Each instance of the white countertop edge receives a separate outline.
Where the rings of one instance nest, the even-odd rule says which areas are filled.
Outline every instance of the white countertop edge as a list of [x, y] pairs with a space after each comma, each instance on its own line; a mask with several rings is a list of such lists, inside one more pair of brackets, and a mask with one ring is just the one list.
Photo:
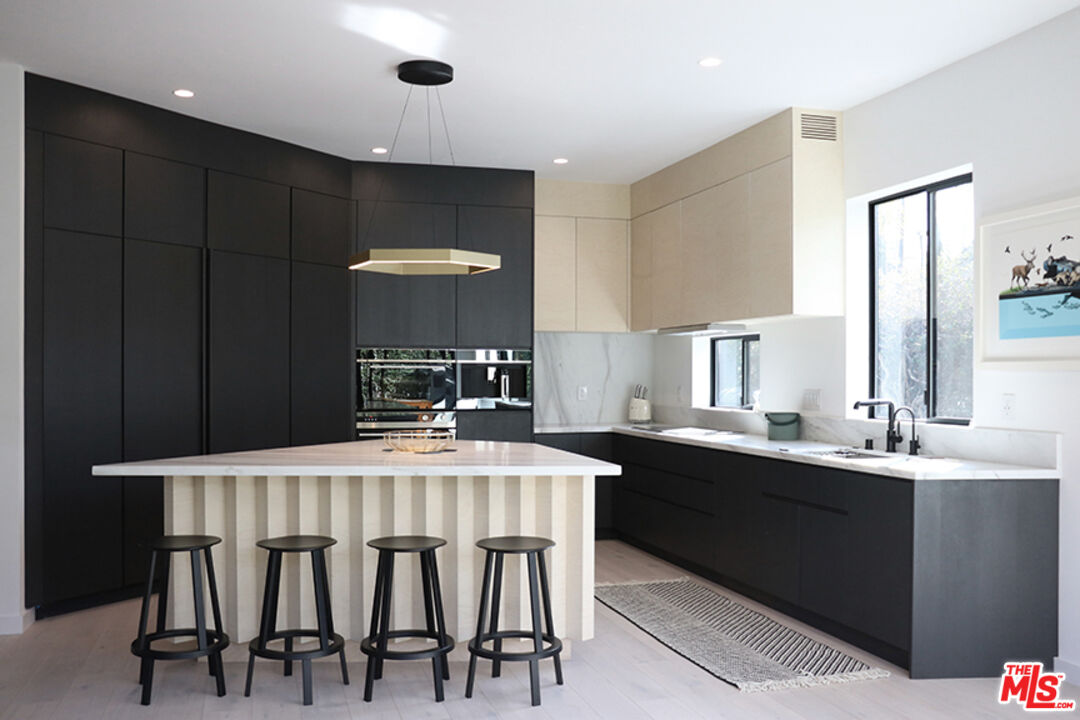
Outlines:
[[329, 477], [494, 477], [539, 476], [616, 476], [621, 474], [621, 466], [597, 461], [595, 465], [566, 466], [552, 465], [509, 465], [505, 466], [473, 465], [452, 466], [448, 465], [412, 466], [316, 465], [312, 466], [288, 465], [177, 465], [146, 463], [132, 463], [92, 466], [93, 476], [129, 477], [149, 476], [154, 477], [220, 476], [227, 477], [299, 477], [306, 476]]
[[[833, 448], [839, 445], [814, 441], [771, 441], [762, 436], [743, 434], [726, 435], [712, 439], [667, 435], [615, 425], [611, 431], [630, 436], [712, 449], [736, 452], [850, 471], [875, 474], [909, 480], [1060, 479], [1061, 473], [1057, 468], [1036, 468], [1006, 465], [965, 459], [911, 458], [903, 453], [878, 460], [858, 460], [810, 455], [799, 452], [785, 452], [779, 448], [790, 448], [802, 450]], [[921, 462], [951, 462], [956, 464], [956, 468], [944, 469], [911, 467]]]

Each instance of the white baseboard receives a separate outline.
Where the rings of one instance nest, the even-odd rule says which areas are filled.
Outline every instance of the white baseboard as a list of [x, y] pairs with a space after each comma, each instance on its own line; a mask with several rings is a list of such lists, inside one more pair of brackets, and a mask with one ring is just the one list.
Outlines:
[[1080, 664], [1060, 657], [1054, 657], [1054, 672], [1066, 674], [1065, 682], [1078, 686], [1080, 686]]
[[34, 613], [33, 609], [24, 609], [21, 614], [13, 615], [0, 615], [0, 635], [13, 635], [22, 634], [34, 621]]

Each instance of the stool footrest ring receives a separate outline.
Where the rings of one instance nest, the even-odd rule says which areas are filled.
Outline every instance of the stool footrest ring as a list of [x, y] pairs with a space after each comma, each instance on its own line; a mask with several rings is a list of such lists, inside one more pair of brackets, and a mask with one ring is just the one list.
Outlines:
[[151, 647], [151, 643], [158, 640], [170, 638], [186, 638], [197, 639], [199, 631], [195, 628], [176, 628], [145, 634], [146, 648], [140, 648], [140, 643], [138, 638], [131, 643], [131, 650], [132, 654], [141, 658], [157, 660], [174, 660], [191, 659], [207, 656], [221, 651], [231, 643], [227, 634], [206, 628], [207, 646], [203, 649], [169, 650], [155, 649]]
[[562, 643], [560, 639], [550, 634], [541, 634], [542, 642], [549, 644], [538, 651], [510, 652], [484, 648], [483, 643], [496, 639], [517, 638], [532, 640], [534, 636], [534, 632], [521, 630], [504, 630], [493, 633], [484, 633], [478, 644], [476, 637], [468, 642], [468, 649], [470, 653], [488, 659], [504, 661], [529, 661], [548, 658], [557, 655], [562, 649]]
[[[325, 657], [340, 652], [344, 644], [344, 639], [340, 634], [332, 633], [327, 636], [329, 641], [326, 648], [319, 647], [309, 650], [296, 650], [288, 651], [262, 647], [261, 639], [257, 637], [249, 642], [248, 646], [250, 654], [259, 657], [275, 660], [301, 660]], [[267, 642], [280, 639], [305, 638], [320, 640], [320, 632], [316, 629], [293, 629], [277, 631], [267, 637]]]
[[[447, 654], [455, 648], [455, 639], [449, 635], [445, 635], [446, 640], [445, 644], [419, 650], [407, 651], [389, 650], [380, 653], [377, 646], [378, 639], [368, 636], [361, 641], [360, 648], [363, 653], [369, 656], [386, 660], [413, 660], [428, 659]], [[438, 632], [419, 629], [403, 629], [386, 632], [388, 639], [402, 638], [423, 639], [439, 640]]]

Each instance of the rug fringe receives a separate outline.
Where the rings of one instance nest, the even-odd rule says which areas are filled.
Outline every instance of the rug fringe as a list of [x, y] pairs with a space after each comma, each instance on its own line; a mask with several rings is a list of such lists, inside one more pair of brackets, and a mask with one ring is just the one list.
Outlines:
[[788, 689], [812, 687], [888, 677], [891, 675], [888, 671], [878, 668], [871, 668], [866, 670], [823, 676], [806, 676], [784, 680], [778, 680], [740, 683], [736, 686], [741, 692], [752, 693]]

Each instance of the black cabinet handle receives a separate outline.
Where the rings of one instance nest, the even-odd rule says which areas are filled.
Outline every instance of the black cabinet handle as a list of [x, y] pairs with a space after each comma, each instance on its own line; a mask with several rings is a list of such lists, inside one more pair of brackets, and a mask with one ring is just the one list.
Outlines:
[[823, 505], [781, 495], [765, 491], [762, 491], [761, 496], [783, 502], [815, 509], [845, 516], [849, 514], [847, 510], [830, 506]]

